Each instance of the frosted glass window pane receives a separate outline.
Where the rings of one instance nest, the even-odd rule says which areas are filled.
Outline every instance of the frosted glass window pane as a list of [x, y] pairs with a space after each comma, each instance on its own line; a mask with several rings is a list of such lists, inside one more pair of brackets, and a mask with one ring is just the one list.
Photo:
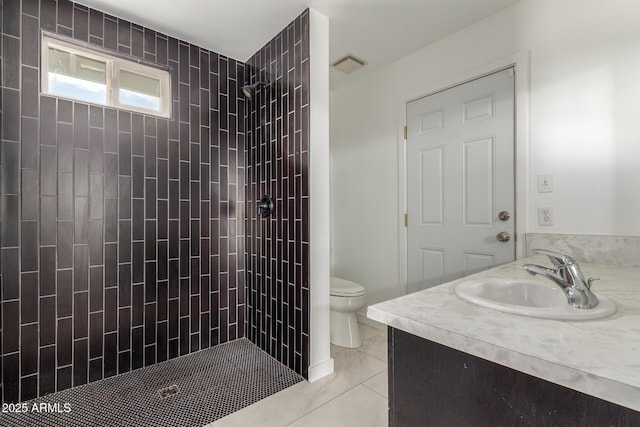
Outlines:
[[92, 49], [89, 45], [62, 37], [53, 37], [43, 33], [41, 55], [43, 64], [41, 78], [41, 85], [43, 93], [67, 98], [165, 117], [171, 117], [171, 77], [169, 71], [123, 57], [113, 56], [101, 49]]
[[160, 79], [136, 73], [121, 69], [120, 74], [119, 101], [124, 104], [157, 111], [160, 111], [160, 93], [161, 83]]
[[53, 48], [49, 48], [48, 81], [48, 93], [55, 95], [87, 101], [105, 104], [107, 100], [106, 63], [90, 58], [85, 57], [77, 54]]

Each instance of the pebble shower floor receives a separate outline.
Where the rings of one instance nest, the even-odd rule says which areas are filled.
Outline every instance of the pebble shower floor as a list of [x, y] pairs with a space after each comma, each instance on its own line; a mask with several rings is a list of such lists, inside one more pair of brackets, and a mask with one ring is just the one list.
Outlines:
[[[189, 426], [203, 426], [278, 392], [303, 380], [303, 378], [281, 364], [244, 338], [205, 350], [82, 386], [47, 395], [27, 402], [29, 411], [22, 413], [0, 413], [0, 427], [65, 426], [142, 426], [146, 427]], [[59, 407], [61, 412], [32, 412], [33, 404], [50, 403], [50, 408]], [[65, 403], [70, 404], [70, 412], [64, 412]]]

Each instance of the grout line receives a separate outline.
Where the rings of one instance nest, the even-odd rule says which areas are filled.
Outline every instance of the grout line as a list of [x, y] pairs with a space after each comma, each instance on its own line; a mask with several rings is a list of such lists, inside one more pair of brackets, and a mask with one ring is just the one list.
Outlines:
[[384, 370], [382, 371], [368, 379], [362, 382], [361, 384], [365, 387], [382, 397], [388, 400], [388, 397], [383, 395], [372, 388], [365, 384], [365, 382], [367, 382], [374, 378], [383, 373], [388, 376], [388, 367]]

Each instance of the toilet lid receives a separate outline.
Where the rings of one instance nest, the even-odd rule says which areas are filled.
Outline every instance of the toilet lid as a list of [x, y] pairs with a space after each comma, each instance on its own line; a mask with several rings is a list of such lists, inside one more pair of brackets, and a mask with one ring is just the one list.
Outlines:
[[330, 294], [336, 296], [352, 297], [364, 295], [365, 291], [364, 287], [358, 284], [351, 281], [335, 277], [331, 277], [331, 287]]

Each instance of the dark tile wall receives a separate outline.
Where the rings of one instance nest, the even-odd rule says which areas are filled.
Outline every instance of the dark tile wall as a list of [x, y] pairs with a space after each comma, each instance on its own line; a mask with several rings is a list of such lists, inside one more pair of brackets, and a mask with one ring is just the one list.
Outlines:
[[[237, 95], [244, 80], [244, 64], [134, 24], [64, 0], [11, 0], [3, 2], [1, 40], [2, 77], [1, 180], [1, 244], [2, 302], [0, 306], [2, 402], [24, 400], [135, 369], [243, 336], [245, 323], [244, 146], [245, 100]], [[39, 89], [39, 61], [40, 29], [54, 32], [113, 51], [172, 67], [173, 120], [40, 95]]]
[[[264, 78], [272, 83], [257, 93], [253, 100], [247, 102], [247, 151], [246, 155], [247, 191], [247, 336], [261, 348], [303, 376], [307, 377], [309, 346], [309, 135], [309, 13], [305, 11], [249, 60], [246, 72], [252, 83]], [[257, 215], [257, 202], [265, 193], [273, 197], [276, 210], [270, 219], [262, 219]]]

